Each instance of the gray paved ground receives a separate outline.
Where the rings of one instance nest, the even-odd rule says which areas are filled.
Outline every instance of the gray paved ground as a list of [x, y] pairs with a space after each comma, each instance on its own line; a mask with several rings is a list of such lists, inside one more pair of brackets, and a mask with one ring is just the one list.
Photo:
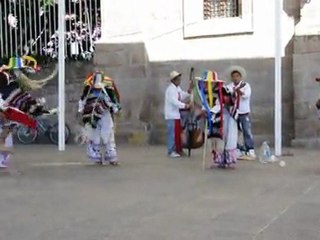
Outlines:
[[165, 148], [143, 148], [123, 147], [119, 149], [122, 164], [120, 168], [90, 166], [86, 161], [79, 147], [69, 147], [67, 152], [61, 154], [52, 146], [36, 146], [18, 147], [14, 161], [15, 167], [22, 171], [21, 175], [0, 173], [0, 240], [181, 240], [246, 240], [250, 239], [265, 240], [311, 240], [320, 239], [320, 161], [318, 152], [294, 151], [295, 157], [285, 159], [287, 166], [283, 168], [276, 164], [270, 165], [262, 165], [257, 162], [241, 162], [236, 170], [201, 170], [201, 152], [196, 152], [192, 159], [169, 160], [164, 156]]

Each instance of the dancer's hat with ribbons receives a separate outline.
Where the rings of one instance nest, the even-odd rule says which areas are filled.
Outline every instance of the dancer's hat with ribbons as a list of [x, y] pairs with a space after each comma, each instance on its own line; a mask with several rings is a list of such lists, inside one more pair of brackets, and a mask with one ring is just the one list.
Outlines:
[[218, 75], [216, 71], [206, 71], [204, 74], [203, 78], [204, 78], [203, 80], [207, 82], [209, 81], [214, 82], [225, 82], [224, 80], [220, 80], [218, 77]]
[[[9, 69], [22, 69], [27, 68], [32, 69], [35, 71], [39, 71], [40, 69], [40, 68], [37, 64], [37, 62], [33, 57], [29, 56], [23, 56], [21, 57], [11, 57], [9, 61], [9, 63], [7, 67]], [[31, 66], [28, 64], [33, 63]]]

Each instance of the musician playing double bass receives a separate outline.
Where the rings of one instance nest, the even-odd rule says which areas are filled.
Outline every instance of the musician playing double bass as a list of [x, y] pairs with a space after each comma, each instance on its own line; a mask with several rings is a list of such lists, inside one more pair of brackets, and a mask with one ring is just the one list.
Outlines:
[[180, 86], [181, 82], [181, 74], [176, 71], [172, 71], [170, 74], [170, 85], [167, 87], [165, 95], [165, 118], [167, 125], [167, 144], [168, 156], [172, 158], [177, 158], [183, 156], [182, 145], [182, 141], [181, 137], [182, 133], [181, 120], [180, 110], [185, 109], [189, 109], [191, 105], [187, 102], [190, 97], [191, 92], [194, 84], [190, 81], [189, 88], [187, 92], [183, 91]]

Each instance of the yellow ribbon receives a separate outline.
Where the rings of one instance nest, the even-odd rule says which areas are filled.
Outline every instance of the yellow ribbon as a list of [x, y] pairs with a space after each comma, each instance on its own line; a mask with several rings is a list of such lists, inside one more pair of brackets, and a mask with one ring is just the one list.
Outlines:
[[37, 61], [35, 60], [36, 59], [30, 56], [22, 56], [22, 58], [24, 61], [33, 62], [33, 66], [31, 66], [35, 69], [37, 66]]
[[213, 75], [212, 71], [208, 71], [207, 76], [208, 89], [209, 103], [210, 108], [214, 107], [213, 106], [213, 93], [212, 89], [213, 89], [212, 87]]

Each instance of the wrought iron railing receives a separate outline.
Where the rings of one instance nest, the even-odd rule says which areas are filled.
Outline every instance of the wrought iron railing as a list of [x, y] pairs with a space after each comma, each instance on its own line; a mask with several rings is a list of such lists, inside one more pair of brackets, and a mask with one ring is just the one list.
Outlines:
[[[32, 55], [44, 56], [52, 58], [57, 58], [58, 54], [58, 5], [57, 0], [0, 0], [0, 14], [1, 18], [0, 25], [0, 58], [5, 59], [13, 56]], [[101, 25], [101, 17], [100, 0], [66, 0], [66, 57], [74, 59], [91, 59], [94, 52], [94, 44], [96, 40], [100, 38], [101, 32], [100, 23]]]

